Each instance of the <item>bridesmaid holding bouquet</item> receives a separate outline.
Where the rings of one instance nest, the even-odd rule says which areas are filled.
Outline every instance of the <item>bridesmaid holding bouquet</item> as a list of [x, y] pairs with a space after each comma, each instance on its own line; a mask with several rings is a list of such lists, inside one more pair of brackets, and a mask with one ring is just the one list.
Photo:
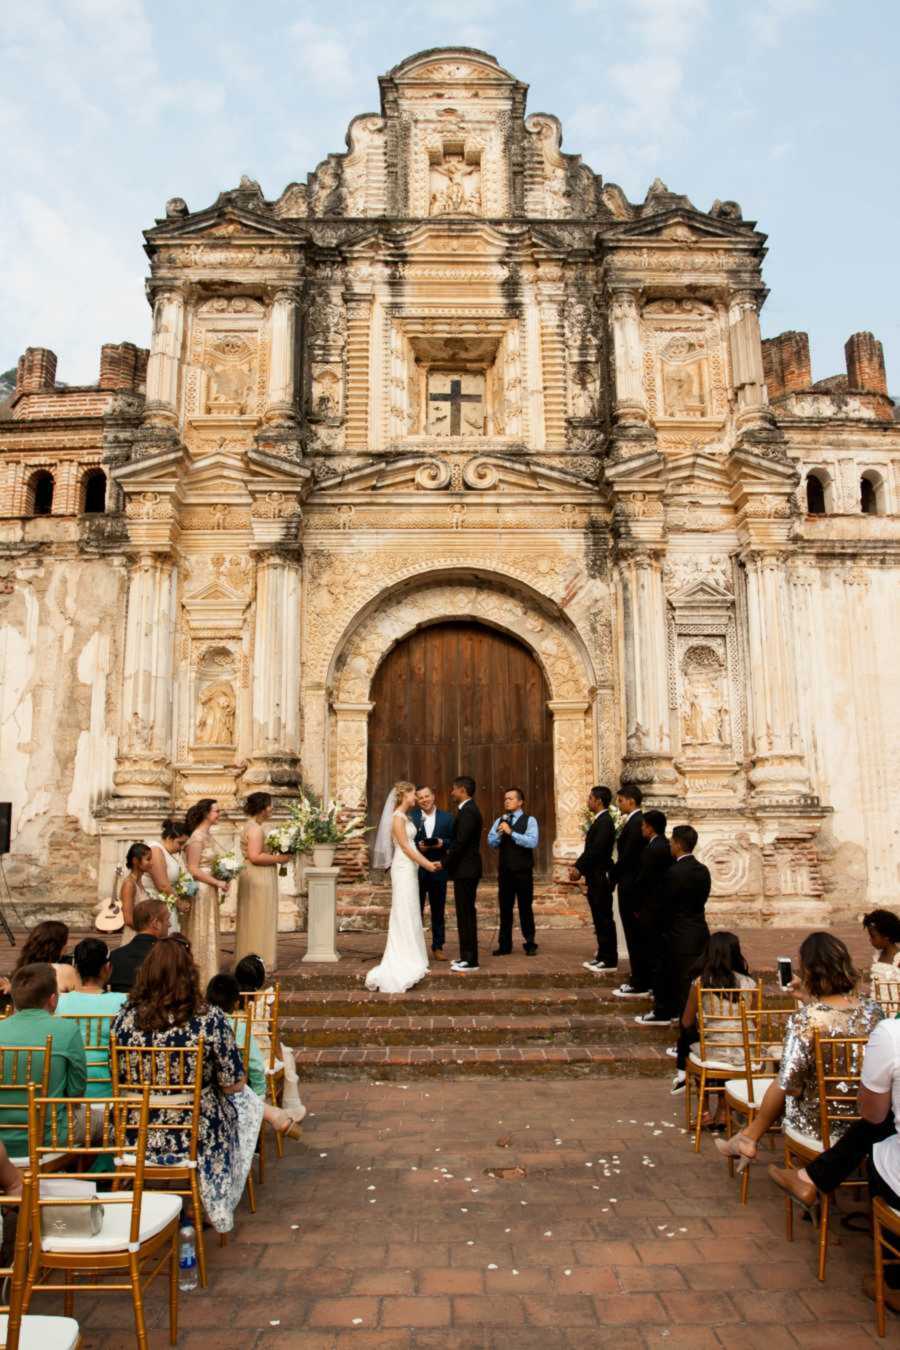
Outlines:
[[235, 960], [257, 952], [269, 970], [276, 966], [278, 903], [278, 867], [291, 861], [292, 854], [267, 851], [265, 825], [272, 815], [272, 796], [264, 791], [248, 795], [244, 809], [249, 819], [242, 832], [240, 841], [245, 864], [238, 877], [237, 920], [235, 948]]

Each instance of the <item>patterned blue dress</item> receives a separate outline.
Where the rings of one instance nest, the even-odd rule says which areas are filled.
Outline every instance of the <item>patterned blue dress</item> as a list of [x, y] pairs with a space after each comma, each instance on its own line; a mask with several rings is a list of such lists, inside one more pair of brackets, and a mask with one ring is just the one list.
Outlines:
[[[262, 1120], [264, 1102], [246, 1087], [237, 1093], [225, 1094], [220, 1088], [232, 1086], [244, 1076], [242, 1059], [228, 1017], [218, 1008], [205, 1006], [187, 1022], [160, 1032], [145, 1032], [137, 1027], [133, 1007], [127, 1004], [116, 1018], [111, 1031], [120, 1046], [194, 1047], [202, 1035], [204, 1042], [198, 1156], [198, 1182], [203, 1206], [216, 1232], [231, 1231], [234, 1213], [244, 1190]], [[170, 1166], [185, 1155], [185, 1131], [173, 1126], [184, 1117], [160, 1109], [151, 1113], [151, 1126], [148, 1137], [147, 1162]]]

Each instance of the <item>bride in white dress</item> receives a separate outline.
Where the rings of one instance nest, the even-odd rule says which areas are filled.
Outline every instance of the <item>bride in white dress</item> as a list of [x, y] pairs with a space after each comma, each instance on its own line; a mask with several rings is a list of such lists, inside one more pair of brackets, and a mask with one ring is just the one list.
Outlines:
[[415, 785], [404, 780], [396, 783], [387, 800], [373, 849], [373, 866], [390, 868], [392, 889], [391, 908], [386, 946], [380, 964], [368, 973], [365, 983], [367, 990], [388, 993], [402, 993], [417, 984], [428, 973], [429, 965], [419, 902], [418, 867], [435, 872], [441, 865], [424, 857], [414, 846], [415, 827], [407, 815], [415, 803]]

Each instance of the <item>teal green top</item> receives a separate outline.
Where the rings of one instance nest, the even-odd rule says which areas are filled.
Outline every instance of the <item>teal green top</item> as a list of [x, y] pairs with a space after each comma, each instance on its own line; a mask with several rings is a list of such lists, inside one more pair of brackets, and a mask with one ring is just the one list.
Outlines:
[[[251, 1034], [249, 1055], [248, 1076], [249, 1086], [256, 1095], [264, 1099], [266, 1095], [266, 1082], [265, 1063], [261, 1050], [255, 1037]], [[239, 1047], [243, 1048], [246, 1024], [241, 1022], [236, 1025], [236, 1042]]]
[[[79, 1027], [54, 1016], [45, 1009], [24, 1009], [0, 1021], [0, 1053], [5, 1047], [44, 1046], [48, 1035], [52, 1037], [49, 1097], [77, 1097], [85, 1095], [87, 1072], [85, 1049]], [[27, 1111], [27, 1092], [24, 1082], [21, 1090], [0, 1092], [0, 1103], [4, 1108], [0, 1113], [0, 1136], [11, 1157], [26, 1157], [28, 1152]], [[15, 1057], [2, 1054], [2, 1081], [6, 1083], [17, 1082]], [[61, 1105], [56, 1112], [60, 1141], [65, 1141], [65, 1109]], [[39, 1079], [43, 1069], [43, 1054], [33, 1056], [32, 1076]], [[48, 1119], [44, 1143], [51, 1142], [50, 1123]]]
[[[119, 992], [71, 991], [62, 994], [58, 999], [57, 1016], [103, 1017], [103, 1021], [97, 1025], [88, 1022], [71, 1024], [80, 1026], [85, 1048], [87, 1067], [87, 1079], [86, 1096], [91, 1097], [107, 1097], [112, 1095], [111, 1073], [109, 1059], [109, 1043], [111, 1022], [129, 996]], [[99, 1036], [96, 1044], [89, 1044], [91, 1038], [97, 1036], [99, 1030]]]

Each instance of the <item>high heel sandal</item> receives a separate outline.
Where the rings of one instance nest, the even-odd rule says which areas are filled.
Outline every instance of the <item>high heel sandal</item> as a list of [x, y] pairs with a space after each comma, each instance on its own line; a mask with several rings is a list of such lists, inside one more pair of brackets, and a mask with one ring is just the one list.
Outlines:
[[298, 1140], [302, 1138], [302, 1131], [299, 1123], [290, 1114], [282, 1109], [282, 1112], [286, 1118], [283, 1124], [279, 1126], [273, 1123], [273, 1128], [276, 1134], [289, 1138]]
[[[717, 1149], [721, 1155], [727, 1158], [736, 1160], [736, 1171], [739, 1176], [744, 1171], [756, 1157], [757, 1149], [755, 1142], [746, 1138], [741, 1132], [728, 1138], [716, 1138], [714, 1142]], [[745, 1151], [752, 1148], [752, 1152]]]

